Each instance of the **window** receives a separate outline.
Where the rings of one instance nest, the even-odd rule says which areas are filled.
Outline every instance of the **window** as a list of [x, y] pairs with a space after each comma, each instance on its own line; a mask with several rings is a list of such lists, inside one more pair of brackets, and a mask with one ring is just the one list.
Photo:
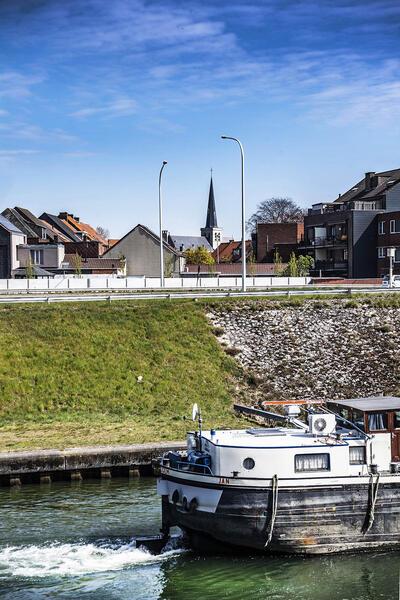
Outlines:
[[400, 220], [390, 220], [390, 233], [400, 233]]
[[385, 258], [386, 254], [386, 248], [380, 247], [378, 247], [378, 258]]
[[248, 470], [250, 470], [254, 468], [255, 466], [255, 462], [253, 458], [247, 457], [249, 458], [245, 458], [243, 462], [243, 467]]
[[395, 248], [394, 262], [400, 262], [400, 248]]
[[328, 453], [320, 453], [316, 454], [301, 454], [295, 455], [295, 472], [305, 472], [326, 471], [330, 471], [330, 457]]
[[379, 412], [374, 413], [368, 413], [368, 427], [370, 431], [374, 431], [385, 430], [387, 429], [388, 420], [387, 413]]
[[395, 429], [400, 429], [400, 411], [394, 411], [393, 418], [393, 425]]
[[384, 221], [379, 221], [378, 224], [378, 234], [382, 235], [383, 234], [385, 233], [384, 228], [385, 230], [384, 225], [385, 225]]
[[43, 265], [44, 261], [44, 253], [43, 249], [39, 250], [31, 250], [30, 253], [32, 264], [37, 265]]
[[357, 446], [355, 447], [350, 447], [349, 450], [349, 461], [351, 465], [367, 464], [366, 463], [366, 450], [365, 446]]

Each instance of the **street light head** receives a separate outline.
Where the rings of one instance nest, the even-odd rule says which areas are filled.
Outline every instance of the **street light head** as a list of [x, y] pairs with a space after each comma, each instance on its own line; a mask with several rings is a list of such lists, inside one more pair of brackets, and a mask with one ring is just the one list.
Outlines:
[[166, 165], [167, 163], [168, 162], [164, 160], [163, 163], [163, 165]]
[[223, 139], [227, 139], [227, 136], [223, 135], [220, 137]]

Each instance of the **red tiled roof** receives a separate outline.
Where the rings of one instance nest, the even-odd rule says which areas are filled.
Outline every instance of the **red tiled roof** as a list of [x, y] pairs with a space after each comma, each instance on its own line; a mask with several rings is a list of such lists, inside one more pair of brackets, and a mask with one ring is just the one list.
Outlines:
[[[214, 250], [212, 254], [215, 261], [225, 262], [233, 262], [241, 260], [241, 251], [242, 241], [237, 241], [232, 240], [230, 241], [221, 243], [218, 248]], [[250, 254], [252, 250], [252, 244], [251, 240], [246, 240], [246, 257]], [[235, 258], [233, 254], [235, 250], [239, 250], [238, 256]]]
[[68, 215], [66, 219], [62, 219], [65, 224], [74, 230], [81, 232], [86, 233], [89, 238], [107, 245], [107, 241], [100, 235], [97, 232], [91, 225], [84, 223], [80, 221], [79, 222], [70, 215]]

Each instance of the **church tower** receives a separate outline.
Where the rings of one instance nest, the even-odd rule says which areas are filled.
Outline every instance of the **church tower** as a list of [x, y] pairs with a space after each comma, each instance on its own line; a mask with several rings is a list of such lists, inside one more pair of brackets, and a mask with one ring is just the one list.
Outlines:
[[201, 228], [201, 235], [205, 237], [211, 245], [213, 249], [216, 249], [222, 241], [222, 229], [218, 227], [216, 211], [214, 192], [213, 186], [212, 171], [211, 172], [211, 177], [209, 193], [207, 213], [206, 224], [205, 228]]

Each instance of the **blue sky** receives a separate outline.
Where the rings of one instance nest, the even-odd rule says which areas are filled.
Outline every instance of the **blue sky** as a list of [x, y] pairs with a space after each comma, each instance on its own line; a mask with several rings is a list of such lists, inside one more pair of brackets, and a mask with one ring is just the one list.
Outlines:
[[164, 178], [165, 226], [175, 234], [196, 234], [205, 219], [210, 171], [213, 167], [218, 218], [226, 236], [240, 234], [240, 168], [238, 148], [232, 143], [220, 141], [221, 133], [241, 138], [246, 152], [247, 210], [249, 215], [260, 201], [271, 196], [289, 196], [305, 207], [315, 202], [332, 200], [366, 172], [400, 167], [400, 3], [396, 0], [331, 1], [253, 0], [154, 1], [134, 0], [0, 0], [0, 207], [23, 205], [35, 212], [69, 210], [92, 224], [109, 227], [112, 236], [118, 237], [139, 222], [157, 229], [157, 178], [162, 159], [168, 160]]

